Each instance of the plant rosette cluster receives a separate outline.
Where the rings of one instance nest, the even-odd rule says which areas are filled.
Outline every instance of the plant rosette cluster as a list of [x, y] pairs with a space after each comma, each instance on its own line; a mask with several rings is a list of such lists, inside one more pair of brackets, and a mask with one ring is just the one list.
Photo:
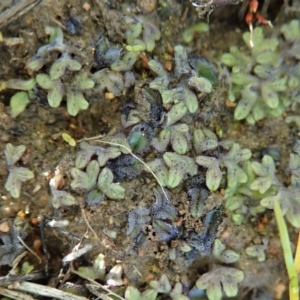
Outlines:
[[250, 32], [243, 33], [243, 39], [249, 49], [248, 55], [235, 46], [232, 46], [229, 53], [226, 53], [221, 56], [221, 62], [230, 68], [231, 72], [231, 84], [228, 97], [232, 101], [237, 103], [234, 112], [234, 116], [235, 120], [241, 120], [245, 119], [248, 123], [252, 124], [268, 116], [275, 117], [279, 116], [285, 111], [287, 107], [299, 102], [299, 95], [294, 91], [299, 84], [299, 56], [296, 51], [299, 47], [299, 35], [300, 29], [298, 20], [292, 20], [290, 23], [282, 26], [280, 31], [285, 39], [280, 36], [269, 38], [264, 37], [262, 27], [256, 27], [253, 32], [253, 39], [254, 47], [250, 46]]

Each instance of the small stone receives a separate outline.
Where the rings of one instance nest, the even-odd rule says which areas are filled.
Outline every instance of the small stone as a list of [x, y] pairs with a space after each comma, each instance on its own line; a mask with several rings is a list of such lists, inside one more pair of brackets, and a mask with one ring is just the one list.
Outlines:
[[151, 12], [156, 8], [157, 4], [157, 0], [139, 0], [137, 4], [138, 9], [144, 14], [150, 13]]
[[1, 223], [0, 226], [0, 231], [5, 233], [8, 232], [9, 232], [10, 228], [8, 224], [9, 223], [5, 221]]
[[86, 11], [89, 11], [91, 7], [89, 3], [85, 2], [83, 5], [83, 9]]
[[115, 95], [114, 94], [110, 92], [106, 92], [105, 95], [105, 99], [109, 100], [113, 100], [115, 97]]

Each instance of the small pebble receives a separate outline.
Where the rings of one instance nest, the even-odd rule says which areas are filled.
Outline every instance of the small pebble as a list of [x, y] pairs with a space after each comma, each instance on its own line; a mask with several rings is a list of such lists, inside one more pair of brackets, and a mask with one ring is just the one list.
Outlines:
[[90, 11], [91, 7], [89, 3], [85, 2], [83, 5], [83, 9], [86, 11]]
[[106, 92], [105, 95], [105, 99], [109, 100], [113, 100], [115, 97], [115, 95], [114, 94], [110, 92]]
[[1, 223], [0, 226], [0, 231], [5, 233], [8, 232], [9, 232], [10, 228], [7, 222], [5, 221]]
[[155, 9], [157, 4], [157, 0], [138, 0], [137, 2], [137, 6], [140, 11], [144, 14], [150, 13], [151, 12]]

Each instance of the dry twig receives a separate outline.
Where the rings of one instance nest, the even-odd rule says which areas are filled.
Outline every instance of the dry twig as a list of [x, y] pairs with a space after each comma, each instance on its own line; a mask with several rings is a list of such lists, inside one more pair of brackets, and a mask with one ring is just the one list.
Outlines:
[[65, 292], [62, 291], [55, 288], [28, 282], [24, 282], [20, 283], [15, 283], [7, 287], [10, 289], [27, 292], [27, 293], [34, 294], [40, 296], [41, 296], [63, 300], [89, 300], [85, 297], [77, 296], [76, 295]]

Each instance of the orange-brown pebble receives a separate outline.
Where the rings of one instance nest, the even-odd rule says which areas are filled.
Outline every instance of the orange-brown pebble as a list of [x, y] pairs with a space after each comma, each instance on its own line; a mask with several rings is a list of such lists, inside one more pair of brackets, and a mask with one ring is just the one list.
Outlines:
[[30, 222], [31, 222], [32, 225], [37, 226], [39, 224], [39, 220], [36, 218], [32, 218]]
[[227, 106], [225, 107], [232, 108], [236, 107], [236, 103], [233, 102], [228, 99], [226, 99], [225, 105]]
[[114, 94], [110, 92], [106, 92], [105, 95], [105, 99], [110, 100], [114, 99], [115, 97], [115, 95]]
[[34, 240], [33, 244], [33, 248], [36, 254], [43, 260], [44, 260], [45, 255], [42, 253], [41, 248], [42, 244], [42, 240], [38, 238]]
[[23, 210], [22, 210], [18, 212], [17, 215], [17, 216], [21, 218], [25, 218], [26, 215], [25, 214]]
[[232, 241], [228, 242], [227, 246], [230, 248], [233, 248], [234, 247], [234, 243], [235, 242]]
[[149, 282], [155, 279], [155, 278], [154, 274], [151, 273], [147, 275], [145, 279], [147, 283], [148, 282]]
[[152, 12], [156, 7], [157, 3], [157, 0], [138, 0], [137, 2], [137, 6], [140, 11], [144, 14]]
[[141, 53], [139, 56], [139, 57], [142, 61], [143, 63], [143, 67], [145, 68], [149, 68], [148, 61], [149, 63], [149, 60], [145, 53]]
[[164, 107], [167, 111], [171, 109], [172, 105], [170, 104], [165, 104]]
[[167, 61], [164, 63], [164, 67], [167, 71], [171, 71], [173, 66], [172, 61]]
[[89, 11], [91, 7], [89, 3], [85, 2], [83, 5], [83, 9], [86, 11]]
[[108, 123], [108, 118], [106, 117], [102, 117], [101, 120], [103, 123]]
[[275, 299], [282, 299], [283, 293], [284, 293], [286, 289], [286, 285], [282, 283], [278, 283], [275, 287]]
[[268, 253], [272, 255], [277, 255], [278, 253], [277, 248], [276, 247], [272, 247], [272, 246], [268, 248]]

